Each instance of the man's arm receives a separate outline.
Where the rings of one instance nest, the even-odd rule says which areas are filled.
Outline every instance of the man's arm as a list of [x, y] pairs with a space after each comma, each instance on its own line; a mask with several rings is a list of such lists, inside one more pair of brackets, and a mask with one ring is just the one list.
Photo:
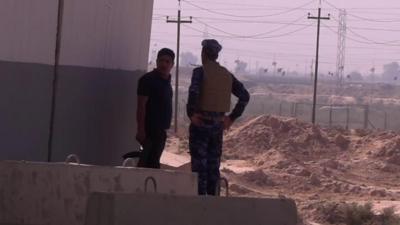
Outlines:
[[234, 94], [238, 99], [238, 100], [232, 112], [230, 113], [229, 117], [232, 122], [234, 121], [241, 116], [245, 109], [250, 99], [250, 96], [248, 92], [242, 83], [239, 81], [232, 75], [233, 80], [232, 87], [232, 94]]
[[136, 139], [139, 143], [143, 145], [145, 141], [146, 137], [146, 130], [145, 126], [146, 116], [146, 106], [149, 98], [150, 92], [150, 88], [149, 83], [147, 78], [143, 76], [143, 77], [139, 79], [137, 91], [137, 109], [136, 113], [137, 129]]
[[137, 104], [137, 115], [136, 119], [137, 123], [137, 134], [136, 138], [139, 143], [142, 144], [145, 142], [146, 136], [145, 126], [146, 110], [146, 106], [148, 99], [148, 97], [146, 96], [142, 96], [138, 95]]
[[198, 109], [198, 103], [200, 95], [201, 88], [201, 84], [203, 79], [203, 69], [201, 68], [197, 68], [193, 70], [191, 84], [189, 88], [188, 98], [187, 109], [187, 114], [191, 121], [193, 125], [200, 126], [202, 123], [202, 121], [197, 113]]
[[187, 113], [187, 114], [190, 119], [194, 114], [195, 114], [197, 110], [198, 102], [200, 95], [201, 85], [203, 77], [203, 71], [201, 68], [197, 68], [193, 70], [193, 72], [191, 82], [188, 93]]

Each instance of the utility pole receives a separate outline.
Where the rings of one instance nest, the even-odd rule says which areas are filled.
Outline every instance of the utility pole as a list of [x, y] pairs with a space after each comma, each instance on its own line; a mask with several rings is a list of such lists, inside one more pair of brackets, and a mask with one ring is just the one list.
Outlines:
[[177, 40], [176, 61], [176, 70], [175, 91], [175, 105], [174, 124], [174, 130], [177, 135], [178, 131], [178, 121], [179, 93], [179, 70], [180, 50], [180, 36], [181, 24], [184, 23], [192, 23], [192, 17], [190, 17], [190, 20], [181, 20], [181, 0], [178, 0], [179, 6], [178, 11], [178, 15], [177, 20], [170, 20], [168, 16], [167, 17], [167, 23], [176, 23], [177, 25]]
[[346, 34], [347, 30], [346, 19], [347, 13], [345, 9], [340, 9], [339, 12], [338, 24], [338, 28], [337, 59], [336, 72], [337, 80], [338, 84], [337, 85], [340, 89], [343, 85], [344, 72], [345, 64], [345, 58], [346, 38]]
[[310, 67], [310, 73], [311, 83], [313, 81], [314, 77], [314, 59], [312, 59]]
[[316, 56], [315, 68], [314, 81], [314, 87], [313, 100], [312, 119], [312, 123], [315, 124], [316, 112], [317, 92], [318, 75], [319, 55], [319, 48], [320, 32], [320, 28], [321, 20], [329, 20], [330, 18], [328, 13], [328, 17], [321, 17], [321, 0], [319, 1], [318, 16], [319, 17], [313, 17], [309, 12], [308, 19], [315, 19], [318, 21], [317, 24], [317, 37]]

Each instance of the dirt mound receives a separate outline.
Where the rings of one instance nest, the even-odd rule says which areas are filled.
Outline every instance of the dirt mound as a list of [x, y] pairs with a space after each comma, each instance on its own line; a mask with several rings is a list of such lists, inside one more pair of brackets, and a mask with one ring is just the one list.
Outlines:
[[260, 186], [275, 186], [276, 184], [272, 179], [271, 177], [267, 175], [264, 171], [259, 169], [259, 170], [254, 171], [246, 172], [242, 175], [245, 181], [246, 180], [248, 182], [253, 183]]
[[[310, 207], [310, 202], [325, 199], [331, 199], [340, 201], [391, 200], [400, 198], [399, 172], [400, 168], [400, 134], [393, 132], [389, 132], [362, 130], [348, 130], [337, 128], [332, 129], [324, 128], [290, 118], [268, 116], [264, 115], [255, 118], [238, 125], [225, 135], [223, 164], [231, 163], [230, 167], [234, 168], [236, 162], [247, 162], [244, 169], [232, 171], [223, 171], [225, 176], [230, 180], [232, 192], [241, 196], [265, 196], [282, 195], [296, 199], [302, 214], [307, 218], [311, 215], [320, 213], [317, 207]], [[242, 163], [236, 165], [238, 168], [243, 167]], [[322, 218], [325, 223], [330, 218]]]
[[364, 137], [363, 139], [359, 140], [356, 145], [357, 147], [356, 151], [362, 154], [366, 153], [370, 159], [381, 161], [385, 163], [392, 164], [400, 166], [400, 137], [397, 133], [391, 132], [381, 132], [377, 133], [373, 133]]
[[[235, 196], [260, 197], [283, 196], [295, 199], [303, 218], [315, 221], [328, 222], [331, 218], [322, 217], [325, 212], [320, 203], [313, 205], [312, 202], [324, 200], [338, 202], [392, 201], [400, 199], [400, 135], [395, 132], [364, 130], [360, 129], [348, 130], [337, 128], [330, 129], [317, 126], [296, 119], [264, 115], [237, 124], [225, 135], [222, 165], [222, 175], [229, 180], [230, 192]], [[178, 138], [170, 138], [167, 150], [179, 154], [186, 154], [188, 145], [186, 136]], [[335, 217], [336, 204], [326, 210], [332, 210]], [[321, 219], [311, 215], [322, 215]]]
[[247, 159], [267, 152], [271, 150], [280, 151], [288, 153], [298, 153], [306, 155], [310, 155], [314, 152], [323, 152], [329, 149], [346, 149], [351, 142], [342, 135], [337, 135], [328, 133], [319, 127], [295, 119], [267, 116], [260, 116], [236, 128], [226, 135], [224, 144], [225, 154], [228, 158], [240, 158]]
[[356, 155], [363, 159], [378, 160], [391, 164], [400, 165], [400, 134], [393, 132], [375, 132], [359, 130], [350, 131], [342, 129], [331, 129], [323, 128], [291, 118], [277, 117], [264, 115], [255, 118], [235, 128], [225, 135], [224, 148], [224, 156], [228, 159], [236, 159], [255, 160], [257, 164], [264, 164], [261, 162], [271, 158], [282, 158], [290, 159], [294, 158], [302, 161], [319, 160], [345, 155], [349, 156]]

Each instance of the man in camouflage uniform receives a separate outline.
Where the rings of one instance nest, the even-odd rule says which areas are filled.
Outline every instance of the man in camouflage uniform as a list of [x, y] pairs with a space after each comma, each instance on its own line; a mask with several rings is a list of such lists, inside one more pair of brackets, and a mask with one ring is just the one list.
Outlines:
[[[220, 177], [220, 160], [222, 152], [223, 131], [229, 129], [232, 124], [237, 118], [241, 116], [250, 98], [249, 94], [241, 82], [236, 79], [227, 69], [221, 66], [216, 61], [220, 52], [223, 47], [215, 40], [209, 39], [202, 42], [202, 62], [203, 66], [196, 68], [193, 71], [191, 84], [189, 88], [189, 94], [187, 108], [187, 113], [191, 121], [190, 130], [189, 145], [191, 157], [192, 171], [197, 172], [199, 177], [198, 189], [199, 195], [216, 195], [216, 190]], [[239, 99], [230, 115], [224, 115], [230, 111], [231, 93]]]

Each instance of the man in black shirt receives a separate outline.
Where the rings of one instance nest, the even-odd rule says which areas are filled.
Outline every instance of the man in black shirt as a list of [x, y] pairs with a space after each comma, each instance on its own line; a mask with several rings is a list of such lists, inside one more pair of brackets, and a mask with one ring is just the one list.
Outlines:
[[140, 157], [138, 167], [155, 168], [160, 168], [160, 159], [165, 146], [166, 138], [166, 130], [170, 128], [172, 113], [172, 101], [173, 93], [171, 83], [171, 76], [170, 72], [174, 65], [175, 54], [171, 49], [163, 48], [158, 52], [157, 59], [157, 68], [150, 72], [142, 76], [139, 80], [137, 92], [138, 97], [137, 114], [137, 132], [136, 139], [143, 147], [143, 151]]

